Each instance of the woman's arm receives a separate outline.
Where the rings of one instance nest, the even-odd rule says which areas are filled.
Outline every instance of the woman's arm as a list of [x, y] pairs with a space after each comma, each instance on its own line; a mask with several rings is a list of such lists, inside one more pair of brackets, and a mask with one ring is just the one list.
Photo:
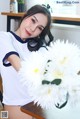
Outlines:
[[17, 55], [13, 54], [14, 55], [10, 55], [7, 60], [8, 60], [15, 69], [16, 71], [20, 71], [19, 70], [21, 67], [21, 61], [19, 57]]

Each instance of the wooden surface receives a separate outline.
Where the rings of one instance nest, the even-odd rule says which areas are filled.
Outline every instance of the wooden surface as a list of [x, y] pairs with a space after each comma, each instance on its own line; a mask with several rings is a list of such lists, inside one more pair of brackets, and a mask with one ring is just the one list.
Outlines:
[[2, 81], [1, 75], [0, 77], [0, 91], [3, 92]]
[[12, 16], [22, 17], [24, 14], [23, 12], [17, 13], [4, 12], [1, 12], [1, 15]]
[[36, 103], [35, 105], [32, 101], [31, 103], [25, 105], [21, 107], [21, 111], [34, 117], [38, 119], [45, 119], [45, 116], [41, 107], [39, 105], [38, 107]]
[[75, 17], [71, 17], [67, 16], [68, 17], [58, 16], [53, 16], [52, 19], [55, 20], [59, 20], [70, 21], [74, 21], [78, 22], [79, 21], [80, 23], [80, 19], [79, 16]]
[[[80, 22], [80, 16], [52, 16], [52, 20], [60, 20], [71, 21]], [[18, 13], [14, 13], [6, 12], [1, 12], [1, 15], [12, 16], [22, 17], [24, 14], [24, 12], [20, 13], [22, 12]]]

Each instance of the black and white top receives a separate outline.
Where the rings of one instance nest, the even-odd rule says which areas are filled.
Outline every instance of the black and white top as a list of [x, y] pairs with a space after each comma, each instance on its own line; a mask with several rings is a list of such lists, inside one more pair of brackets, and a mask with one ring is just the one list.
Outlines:
[[21, 60], [24, 60], [25, 58], [29, 58], [27, 57], [32, 53], [28, 50], [27, 45], [27, 39], [25, 42], [21, 40], [22, 39], [15, 34], [16, 33], [10, 32], [2, 32], [1, 30], [0, 35], [0, 70], [3, 81], [3, 103], [7, 105], [23, 105], [28, 103], [31, 102], [31, 98], [28, 93], [27, 88], [22, 86], [20, 82], [20, 78], [17, 71], [13, 68], [9, 62], [5, 60], [10, 56], [10, 55], [15, 54], [21, 58]]

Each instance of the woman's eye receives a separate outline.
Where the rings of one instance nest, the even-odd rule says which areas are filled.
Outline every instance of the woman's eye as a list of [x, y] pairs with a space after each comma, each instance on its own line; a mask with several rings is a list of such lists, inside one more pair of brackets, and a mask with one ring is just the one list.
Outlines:
[[35, 19], [31, 19], [34, 24], [36, 22]]
[[38, 27], [41, 32], [43, 29], [42, 27]]

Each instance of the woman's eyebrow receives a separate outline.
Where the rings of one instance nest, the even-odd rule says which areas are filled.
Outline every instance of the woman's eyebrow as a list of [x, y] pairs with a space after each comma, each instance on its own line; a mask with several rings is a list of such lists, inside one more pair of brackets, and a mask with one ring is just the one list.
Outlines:
[[[33, 16], [37, 22], [38, 22], [38, 19], [34, 16]], [[43, 29], [46, 28], [42, 25], [41, 26]]]
[[38, 19], [34, 16], [33, 16], [37, 22], [38, 22]]

